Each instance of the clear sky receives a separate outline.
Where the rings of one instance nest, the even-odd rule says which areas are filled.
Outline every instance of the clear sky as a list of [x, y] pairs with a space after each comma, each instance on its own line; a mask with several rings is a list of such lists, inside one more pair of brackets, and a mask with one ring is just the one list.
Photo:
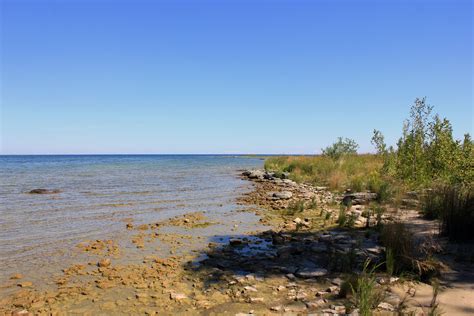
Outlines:
[[0, 154], [51, 153], [316, 153], [339, 136], [354, 138], [360, 145], [362, 151], [371, 151], [370, 139], [374, 128], [381, 129], [390, 145], [400, 136], [403, 122], [415, 97], [426, 96], [437, 112], [451, 120], [458, 139], [465, 132], [473, 133], [473, 48], [472, 1], [415, 1], [337, 1], [268, 1], [205, 1], [195, 0], [145, 1], [79, 0], [48, 1], [1, 0], [1, 133]]

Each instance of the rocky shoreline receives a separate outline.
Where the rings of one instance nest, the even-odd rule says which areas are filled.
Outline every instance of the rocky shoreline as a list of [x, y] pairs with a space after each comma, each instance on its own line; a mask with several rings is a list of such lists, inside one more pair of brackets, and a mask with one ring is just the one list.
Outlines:
[[[338, 315], [344, 314], [359, 315], [346, 281], [348, 274], [361, 271], [368, 258], [375, 264], [384, 261], [384, 248], [379, 245], [377, 233], [364, 227], [376, 225], [376, 218], [366, 218], [365, 205], [353, 205], [348, 211], [357, 229], [338, 228], [336, 222], [341, 203], [350, 199], [363, 204], [367, 197], [351, 193], [340, 195], [329, 192], [326, 188], [297, 183], [288, 179], [288, 174], [277, 174], [260, 170], [249, 170], [242, 173], [242, 179], [253, 181], [254, 190], [240, 198], [238, 202], [243, 208], [242, 212], [254, 212], [261, 217], [261, 223], [268, 226], [268, 230], [236, 235], [231, 231], [226, 236], [217, 236], [207, 245], [187, 232], [215, 224], [201, 212], [191, 213], [160, 222], [135, 226], [130, 222], [123, 228], [132, 233], [132, 243], [139, 249], [148, 247], [151, 241], [156, 239], [170, 247], [170, 256], [165, 258], [152, 255], [145, 256], [141, 264], [118, 265], [113, 258], [122, 252], [114, 241], [100, 240], [82, 243], [77, 247], [96, 259], [84, 264], [79, 263], [68, 268], [56, 279], [57, 290], [43, 291], [36, 290], [31, 282], [23, 281], [21, 275], [12, 275], [10, 286], [18, 286], [19, 290], [13, 295], [0, 300], [0, 315], [125, 314], [167, 315], [186, 314], [264, 315], [297, 314]], [[413, 288], [412, 284], [397, 285], [399, 279], [382, 275], [377, 277], [377, 286], [384, 296], [377, 308], [378, 313], [391, 314], [399, 310], [400, 305]], [[179, 251], [182, 244], [198, 243], [201, 247], [186, 254]], [[166, 233], [160, 230], [170, 226], [182, 228], [183, 233]], [[392, 286], [403, 287], [403, 295], [396, 294]], [[392, 216], [384, 214], [377, 220], [390, 221]]]

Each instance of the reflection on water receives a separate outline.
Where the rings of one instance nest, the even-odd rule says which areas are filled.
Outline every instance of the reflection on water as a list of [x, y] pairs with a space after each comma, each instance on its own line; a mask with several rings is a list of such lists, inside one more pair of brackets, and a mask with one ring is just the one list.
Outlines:
[[[260, 167], [263, 162], [256, 158], [213, 156], [120, 155], [119, 155], [98, 156], [0, 156], [0, 199], [0, 282], [18, 270], [36, 269], [65, 260], [71, 247], [86, 239], [117, 238], [124, 231], [124, 220], [131, 219], [137, 224], [153, 222], [189, 212], [205, 210], [208, 217], [223, 218], [237, 208], [234, 199], [249, 188], [249, 184], [235, 176], [238, 169]], [[60, 189], [62, 193], [40, 195], [26, 193], [34, 188]], [[223, 231], [229, 227], [220, 227]]]

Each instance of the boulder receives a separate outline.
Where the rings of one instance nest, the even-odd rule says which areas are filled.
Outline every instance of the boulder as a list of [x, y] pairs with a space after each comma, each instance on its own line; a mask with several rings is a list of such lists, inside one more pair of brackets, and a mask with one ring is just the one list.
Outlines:
[[246, 176], [250, 179], [264, 179], [266, 172], [262, 170], [258, 170], [259, 169], [255, 170], [247, 170], [242, 173], [242, 175]]

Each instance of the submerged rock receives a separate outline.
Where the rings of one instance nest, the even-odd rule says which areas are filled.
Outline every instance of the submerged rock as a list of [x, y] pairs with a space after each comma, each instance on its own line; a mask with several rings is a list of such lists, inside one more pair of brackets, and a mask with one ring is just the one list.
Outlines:
[[62, 191], [58, 189], [45, 189], [39, 188], [41, 189], [34, 189], [28, 192], [30, 194], [54, 194], [61, 193]]
[[303, 278], [312, 278], [324, 276], [328, 274], [328, 273], [327, 269], [321, 268], [315, 268], [313, 269], [304, 269], [297, 271], [296, 275]]

